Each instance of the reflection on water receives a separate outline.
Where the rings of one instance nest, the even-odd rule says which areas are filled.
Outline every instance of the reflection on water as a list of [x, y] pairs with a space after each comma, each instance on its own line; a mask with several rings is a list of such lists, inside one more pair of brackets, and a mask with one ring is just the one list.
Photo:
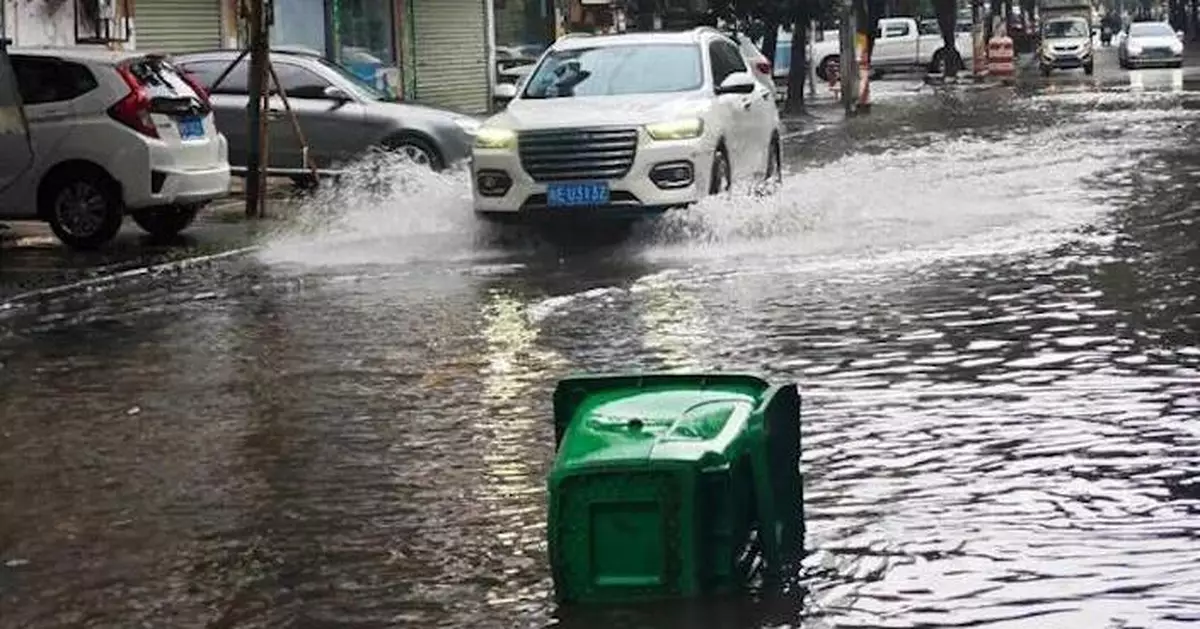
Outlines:
[[[373, 627], [497, 626], [642, 627], [1173, 627], [1200, 620], [1200, 385], [1200, 219], [1193, 193], [1200, 181], [1200, 122], [1188, 94], [1059, 93], [1028, 100], [942, 103], [936, 115], [906, 103], [815, 139], [809, 159], [774, 198], [711, 200], [694, 212], [696, 240], [653, 240], [606, 254], [559, 257], [510, 250], [499, 265], [454, 226], [470, 217], [451, 184], [436, 178], [420, 189], [445, 203], [427, 218], [421, 205], [355, 203], [330, 234], [305, 240], [305, 230], [277, 235], [259, 260], [226, 263], [211, 272], [158, 278], [97, 298], [55, 302], [0, 348], [0, 626]], [[798, 587], [785, 596], [605, 610], [556, 610], [545, 563], [543, 479], [553, 455], [550, 396], [554, 381], [569, 372], [713, 368], [762, 371], [773, 380], [797, 380], [804, 392], [809, 549]]]
[[1184, 92], [1184, 69], [1154, 69], [1152, 70], [1133, 70], [1128, 72], [1130, 88], [1135, 92], [1151, 91], [1176, 92]]

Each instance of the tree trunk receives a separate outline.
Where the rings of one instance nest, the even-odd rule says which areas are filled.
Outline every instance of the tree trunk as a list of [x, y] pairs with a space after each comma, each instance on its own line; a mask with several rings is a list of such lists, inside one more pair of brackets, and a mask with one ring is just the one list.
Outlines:
[[963, 65], [961, 56], [956, 46], [957, 4], [956, 0], [934, 0], [934, 6], [943, 43], [943, 58], [945, 62], [945, 70], [944, 75], [948, 77], [956, 77]]
[[773, 68], [777, 50], [779, 25], [777, 19], [771, 18], [766, 20], [764, 25], [765, 31], [763, 35], [761, 51]]
[[787, 84], [787, 96], [784, 108], [784, 113], [790, 115], [802, 114], [805, 110], [804, 91], [808, 76], [806, 55], [807, 51], [808, 19], [807, 1], [794, 2], [791, 20], [793, 25], [790, 66]]

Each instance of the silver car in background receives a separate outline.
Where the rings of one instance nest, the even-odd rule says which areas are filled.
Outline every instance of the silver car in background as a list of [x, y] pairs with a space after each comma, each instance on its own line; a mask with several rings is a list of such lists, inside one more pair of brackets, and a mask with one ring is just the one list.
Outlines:
[[[308, 152], [321, 175], [337, 175], [345, 165], [379, 148], [404, 154], [415, 162], [439, 170], [469, 158], [479, 120], [452, 111], [398, 101], [365, 82], [346, 69], [318, 55], [295, 51], [276, 50], [271, 53], [272, 64], [308, 144]], [[229, 145], [229, 161], [234, 173], [245, 174], [249, 147], [247, 110], [249, 57], [244, 58], [219, 84], [213, 85], [237, 58], [241, 51], [222, 50], [173, 56], [173, 64], [208, 89], [218, 128], [226, 135]], [[302, 148], [280, 98], [273, 94], [268, 112], [268, 175], [291, 177], [299, 183], [308, 179]]]
[[1151, 66], [1182, 67], [1184, 44], [1182, 40], [1182, 33], [1174, 31], [1170, 24], [1163, 22], [1135, 22], [1122, 34], [1118, 47], [1118, 59], [1121, 67], [1126, 69]]

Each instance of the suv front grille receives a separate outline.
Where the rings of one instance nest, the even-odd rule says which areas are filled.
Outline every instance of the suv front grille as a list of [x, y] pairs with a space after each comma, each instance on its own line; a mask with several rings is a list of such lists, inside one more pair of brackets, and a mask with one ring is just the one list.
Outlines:
[[523, 169], [537, 182], [586, 179], [614, 179], [623, 177], [633, 165], [638, 139], [637, 129], [631, 128], [592, 128], [588, 129], [559, 129], [521, 132], [518, 139], [519, 153]]

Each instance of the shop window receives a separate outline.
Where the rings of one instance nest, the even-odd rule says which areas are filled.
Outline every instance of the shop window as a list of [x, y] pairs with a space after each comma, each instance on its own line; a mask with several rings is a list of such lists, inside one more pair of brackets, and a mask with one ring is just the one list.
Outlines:
[[332, 0], [332, 15], [337, 41], [336, 55], [340, 64], [365, 82], [378, 88], [393, 93], [397, 65], [394, 47], [394, 18], [391, 0]]
[[75, 0], [74, 31], [76, 44], [103, 44], [129, 42], [130, 22], [128, 4], [125, 0]]
[[551, 3], [546, 0], [492, 0], [495, 19], [494, 23], [496, 48], [497, 82], [514, 84], [520, 81], [553, 40], [555, 14], [550, 9]]
[[302, 48], [323, 56], [326, 52], [326, 17], [323, 3], [310, 0], [274, 0], [274, 21], [270, 33], [272, 47], [285, 47]]

